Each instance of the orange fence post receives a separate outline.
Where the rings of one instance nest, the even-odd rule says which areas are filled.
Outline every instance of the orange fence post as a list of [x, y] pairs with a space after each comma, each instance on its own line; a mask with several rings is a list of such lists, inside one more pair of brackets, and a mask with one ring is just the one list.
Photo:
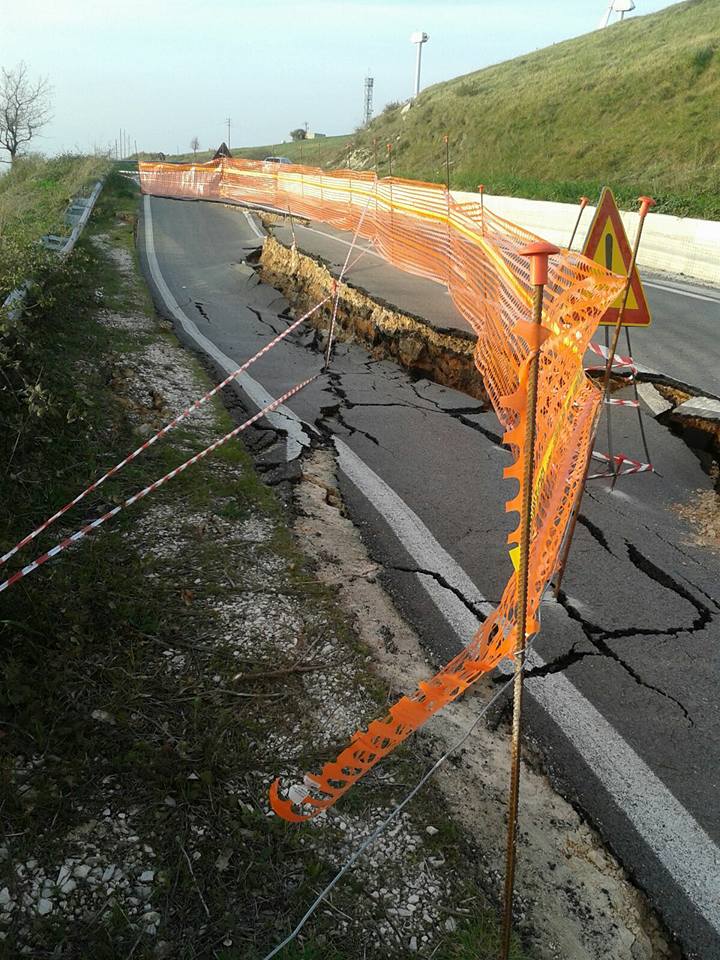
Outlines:
[[511, 756], [511, 777], [509, 801], [501, 960], [508, 960], [511, 940], [512, 912], [516, 856], [517, 824], [519, 798], [523, 677], [526, 643], [527, 608], [531, 536], [539, 362], [540, 334], [544, 288], [548, 278], [548, 257], [561, 251], [543, 240], [522, 248], [518, 253], [530, 259], [530, 282], [534, 288], [533, 329], [527, 381], [527, 401], [525, 420], [524, 464], [521, 495], [520, 549], [517, 579], [516, 638]]
[[485, 189], [484, 184], [479, 184], [477, 188], [480, 195], [481, 215], [481, 235], [484, 236], [485, 232], [484, 200], [484, 193]]
[[389, 169], [389, 176], [391, 177], [393, 176], [392, 163], [392, 144], [388, 142], [386, 146], [387, 148], [387, 153]]
[[589, 202], [589, 198], [585, 196], [581, 196], [579, 199], [580, 207], [578, 214], [568, 245], [568, 249], [571, 249], [574, 240], [585, 208]]
[[448, 192], [450, 191], [450, 172], [449, 165], [450, 167], [449, 150], [449, 137], [447, 133], [443, 138], [445, 146], [445, 156], [446, 178], [446, 184]]

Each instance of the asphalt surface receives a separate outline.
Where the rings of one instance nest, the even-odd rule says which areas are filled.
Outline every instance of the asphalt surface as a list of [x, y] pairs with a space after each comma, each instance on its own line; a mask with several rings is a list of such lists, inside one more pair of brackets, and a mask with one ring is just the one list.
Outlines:
[[[528, 679], [527, 735], [541, 747], [553, 780], [593, 821], [692, 958], [720, 959], [720, 711], [716, 700], [719, 673], [720, 561], [708, 550], [692, 545], [692, 532], [672, 508], [712, 485], [685, 444], [647, 416], [644, 420], [659, 475], [628, 477], [612, 495], [601, 481], [587, 492], [560, 603], [546, 600]], [[374, 360], [356, 344], [338, 345], [330, 372], [289, 402], [291, 440], [285, 440], [281, 420], [268, 424], [268, 433], [279, 440], [264, 455], [269, 478], [292, 469], [285, 463], [313, 439], [336, 443], [343, 497], [374, 558], [383, 564], [385, 584], [439, 665], [455, 652], [500, 595], [511, 569], [504, 541], [512, 519], [503, 510], [510, 492], [500, 475], [509, 458], [499, 441], [497, 419], [468, 397], [425, 380], [416, 381], [392, 363]], [[288, 324], [285, 300], [242, 261], [259, 242], [257, 225], [243, 213], [220, 205], [146, 198], [137, 243], [160, 309], [173, 318], [183, 337], [203, 349], [221, 370], [245, 360]], [[310, 333], [294, 333], [251, 367], [241, 384], [250, 410], [320, 369], [321, 360]], [[378, 283], [380, 296], [439, 323], [452, 308], [446, 293], [417, 288], [418, 281], [384, 265], [382, 283], [372, 276], [367, 255], [362, 286]], [[638, 445], [636, 419], [615, 417], [616, 448], [630, 454]], [[324, 255], [331, 262], [345, 259], [336, 240]]]
[[[688, 385], [706, 395], [720, 398], [720, 290], [694, 284], [685, 280], [641, 272], [653, 321], [648, 329], [633, 329], [630, 333], [631, 351], [625, 334], [620, 339], [619, 354], [631, 353], [643, 366], [679, 383]], [[356, 256], [352, 255], [346, 276], [352, 282], [372, 295], [388, 300], [405, 311], [425, 317], [439, 327], [467, 331], [472, 330], [455, 308], [444, 286], [403, 273], [387, 265], [366, 241], [360, 241], [359, 248], [371, 251], [353, 266]], [[297, 222], [293, 227], [300, 250], [321, 258], [337, 270], [343, 266], [353, 235], [313, 221], [306, 225]], [[292, 238], [290, 226], [272, 230], [284, 242], [289, 244]], [[600, 331], [595, 339], [602, 341], [604, 336]]]

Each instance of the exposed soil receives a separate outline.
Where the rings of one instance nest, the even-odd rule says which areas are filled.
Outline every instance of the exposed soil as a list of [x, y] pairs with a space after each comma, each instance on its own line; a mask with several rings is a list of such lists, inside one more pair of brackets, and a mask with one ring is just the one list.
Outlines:
[[[463, 392], [489, 404], [484, 384], [473, 360], [475, 337], [438, 330], [422, 318], [405, 313], [390, 305], [381, 303], [346, 281], [337, 285], [339, 294], [336, 333], [338, 340], [353, 340], [365, 346], [375, 358], [391, 358], [414, 373]], [[271, 236], [264, 243], [260, 263], [262, 280], [281, 291], [299, 313], [314, 306], [334, 291], [336, 281], [325, 265], [296, 249], [289, 249]], [[309, 320], [319, 330], [328, 330], [332, 312], [332, 304], [327, 304]]]

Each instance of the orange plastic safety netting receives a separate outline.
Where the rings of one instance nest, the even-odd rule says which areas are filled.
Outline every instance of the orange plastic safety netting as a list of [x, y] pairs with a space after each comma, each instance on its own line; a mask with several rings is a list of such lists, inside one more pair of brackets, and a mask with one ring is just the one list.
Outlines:
[[[354, 231], [369, 240], [387, 261], [406, 271], [445, 283], [457, 308], [477, 333], [475, 358], [514, 459], [503, 475], [517, 481], [517, 491], [505, 509], [519, 512], [525, 448], [526, 379], [532, 355], [532, 294], [529, 260], [518, 251], [539, 238], [482, 208], [480, 203], [457, 203], [443, 186], [394, 178], [378, 179], [372, 172], [328, 171], [294, 165], [223, 159], [202, 165], [140, 163], [142, 192], [155, 195], [260, 204]], [[565, 250], [550, 259], [549, 276], [545, 291], [541, 335], [529, 570], [527, 636], [537, 633], [539, 602], [554, 572], [591, 443], [603, 394], [583, 372], [582, 358], [603, 313], [623, 288], [624, 280], [578, 254]], [[349, 746], [318, 774], [304, 776], [306, 789], [284, 800], [277, 781], [271, 789], [271, 805], [284, 819], [301, 821], [334, 804], [358, 779], [445, 705], [458, 697], [481, 676], [517, 650], [517, 578], [512, 573], [499, 604], [463, 650], [437, 674], [392, 706], [387, 715], [355, 734]], [[507, 539], [510, 544], [519, 544], [519, 526]]]

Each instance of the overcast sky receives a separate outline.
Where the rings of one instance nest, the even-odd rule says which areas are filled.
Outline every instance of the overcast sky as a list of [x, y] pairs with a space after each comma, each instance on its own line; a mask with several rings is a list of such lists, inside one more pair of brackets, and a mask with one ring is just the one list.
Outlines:
[[[54, 88], [54, 119], [37, 142], [38, 149], [48, 153], [113, 145], [121, 126], [142, 150], [187, 151], [192, 137], [198, 135], [202, 148], [215, 147], [226, 135], [225, 117], [232, 116], [231, 146], [276, 143], [288, 138], [289, 130], [308, 122], [311, 129], [330, 134], [349, 133], [362, 119], [364, 77], [368, 69], [375, 80], [375, 112], [392, 100], [406, 99], [412, 91], [415, 54], [408, 35], [418, 29], [431, 35], [423, 56], [423, 87], [595, 29], [610, 0], [439, 0], [433, 3], [404, 0], [303, 0], [112, 0], [0, 0], [0, 65], [9, 66], [25, 59], [33, 74], [48, 76]], [[669, 0], [636, 0], [636, 14], [649, 13], [670, 5]]]

